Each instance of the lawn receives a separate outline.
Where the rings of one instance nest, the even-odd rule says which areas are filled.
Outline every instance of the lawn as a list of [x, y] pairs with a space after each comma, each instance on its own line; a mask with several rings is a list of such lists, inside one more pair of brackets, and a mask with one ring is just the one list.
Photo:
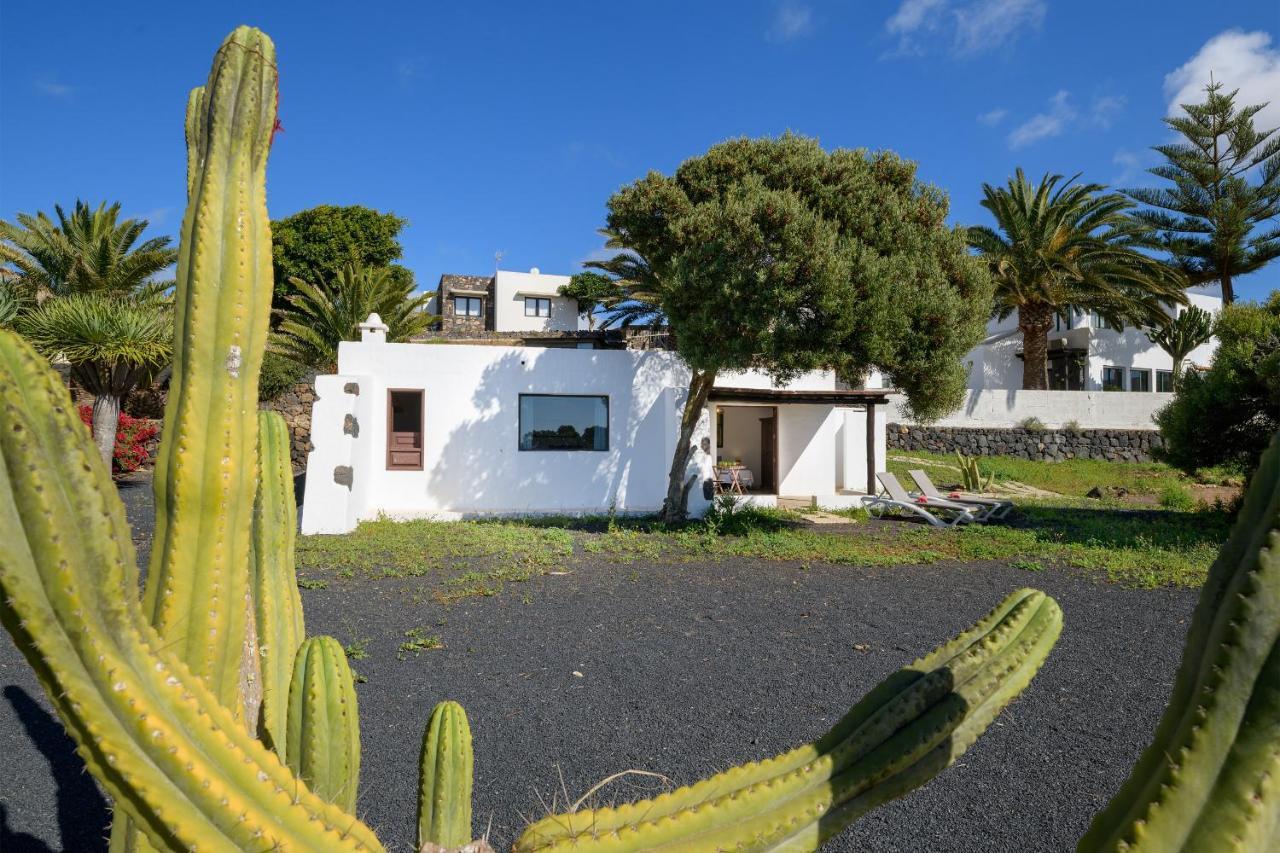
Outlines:
[[[1173, 508], [1133, 507], [1113, 498], [1101, 501], [1082, 498], [1093, 485], [1120, 486], [1138, 495], [1166, 495], [1172, 486], [1186, 487], [1177, 473], [1163, 465], [1111, 463], [1080, 460], [1057, 464], [989, 458], [998, 479], [1012, 479], [1065, 495], [1053, 500], [1019, 500], [1007, 524], [939, 530], [902, 520], [870, 521], [857, 512], [849, 513], [850, 524], [830, 527], [807, 524], [801, 514], [754, 510], [718, 515], [680, 527], [665, 526], [651, 518], [567, 517], [455, 522], [381, 520], [363, 523], [351, 534], [335, 537], [305, 537], [298, 544], [298, 565], [304, 586], [324, 585], [331, 577], [422, 577], [426, 593], [439, 602], [498, 593], [506, 584], [557, 571], [577, 556], [588, 556], [616, 565], [658, 560], [669, 563], [754, 559], [856, 566], [900, 566], [1001, 561], [1031, 574], [1056, 565], [1093, 574], [1101, 579], [1135, 587], [1198, 587], [1229, 529], [1228, 512], [1186, 500]], [[890, 469], [905, 469], [916, 465], [891, 458]]]

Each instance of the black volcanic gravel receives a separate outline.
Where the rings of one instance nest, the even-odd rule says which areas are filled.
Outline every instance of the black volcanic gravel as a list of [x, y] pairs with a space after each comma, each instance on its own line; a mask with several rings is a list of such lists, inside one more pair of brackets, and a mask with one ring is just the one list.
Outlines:
[[[1059, 644], [1038, 678], [959, 762], [923, 789], [872, 813], [829, 845], [830, 850], [921, 851], [1065, 850], [1073, 847], [1097, 809], [1113, 794], [1151, 734], [1168, 695], [1195, 597], [1189, 590], [1128, 590], [1054, 568], [1033, 575], [998, 563], [870, 569], [757, 561], [612, 565], [581, 556], [557, 574], [510, 586], [500, 595], [440, 606], [416, 579], [332, 580], [328, 589], [303, 591], [309, 634], [330, 633], [344, 643], [368, 637], [367, 658], [352, 663], [368, 681], [358, 687], [364, 743], [359, 811], [392, 850], [410, 850], [414, 832], [417, 762], [421, 734], [434, 703], [452, 697], [467, 707], [476, 741], [476, 831], [490, 827], [495, 848], [507, 849], [526, 819], [541, 816], [549, 804], [577, 797], [610, 773], [629, 768], [660, 771], [681, 785], [741, 761], [773, 755], [820, 734], [877, 681], [968, 625], [1014, 588], [1032, 584], [1058, 599], [1068, 622]], [[104, 802], [74, 756], [29, 668], [5, 635], [0, 650], [0, 851], [103, 850]], [[122, 487], [140, 549], [149, 545], [152, 509], [148, 482]], [[446, 648], [414, 655], [396, 651], [411, 627], [442, 637]], [[654, 792], [652, 780], [635, 777], [606, 788], [603, 802]]]

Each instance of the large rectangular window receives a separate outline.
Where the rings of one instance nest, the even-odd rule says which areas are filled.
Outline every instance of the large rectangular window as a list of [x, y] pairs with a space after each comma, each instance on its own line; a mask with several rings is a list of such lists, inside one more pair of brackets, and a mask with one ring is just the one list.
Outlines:
[[1151, 392], [1151, 371], [1148, 369], [1138, 369], [1134, 368], [1129, 370], [1130, 382], [1130, 391], [1139, 392]]
[[423, 390], [389, 389], [388, 394], [387, 419], [387, 445], [386, 464], [388, 470], [423, 470]]
[[528, 317], [550, 317], [551, 298], [546, 298], [526, 297], [524, 301], [524, 314]]
[[1104, 391], [1123, 391], [1125, 387], [1125, 368], [1121, 367], [1107, 366], [1102, 367], [1102, 383]]
[[482, 299], [478, 297], [454, 296], [454, 312], [456, 316], [479, 317], [483, 315], [482, 303]]
[[1162, 370], [1156, 370], [1156, 391], [1163, 393], [1172, 393], [1174, 390], [1173, 375], [1172, 371]]
[[519, 398], [519, 449], [523, 451], [552, 450], [568, 450], [605, 451], [609, 449], [609, 397], [602, 395], [550, 395], [522, 394]]
[[1091, 315], [1092, 327], [1096, 329], [1107, 329], [1119, 332], [1124, 331], [1124, 326], [1106, 319], [1099, 313], [1095, 311]]

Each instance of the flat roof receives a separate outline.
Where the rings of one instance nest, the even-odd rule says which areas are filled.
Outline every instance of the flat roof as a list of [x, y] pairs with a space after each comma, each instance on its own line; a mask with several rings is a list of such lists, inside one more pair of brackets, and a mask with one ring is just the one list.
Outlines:
[[709, 396], [709, 401], [765, 403], [769, 404], [788, 403], [848, 405], [887, 404], [889, 394], [894, 393], [892, 389], [807, 390], [786, 390], [722, 387], [717, 386], [712, 389]]

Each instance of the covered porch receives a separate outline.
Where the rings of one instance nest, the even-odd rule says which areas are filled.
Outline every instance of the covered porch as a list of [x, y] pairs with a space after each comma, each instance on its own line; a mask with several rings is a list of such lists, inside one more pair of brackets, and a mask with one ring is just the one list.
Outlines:
[[877, 491], [875, 472], [884, 470], [888, 390], [780, 390], [764, 388], [715, 387], [708, 400], [712, 465], [711, 487], [715, 493], [736, 495], [745, 502], [762, 506], [842, 508], [858, 505], [861, 496]]

